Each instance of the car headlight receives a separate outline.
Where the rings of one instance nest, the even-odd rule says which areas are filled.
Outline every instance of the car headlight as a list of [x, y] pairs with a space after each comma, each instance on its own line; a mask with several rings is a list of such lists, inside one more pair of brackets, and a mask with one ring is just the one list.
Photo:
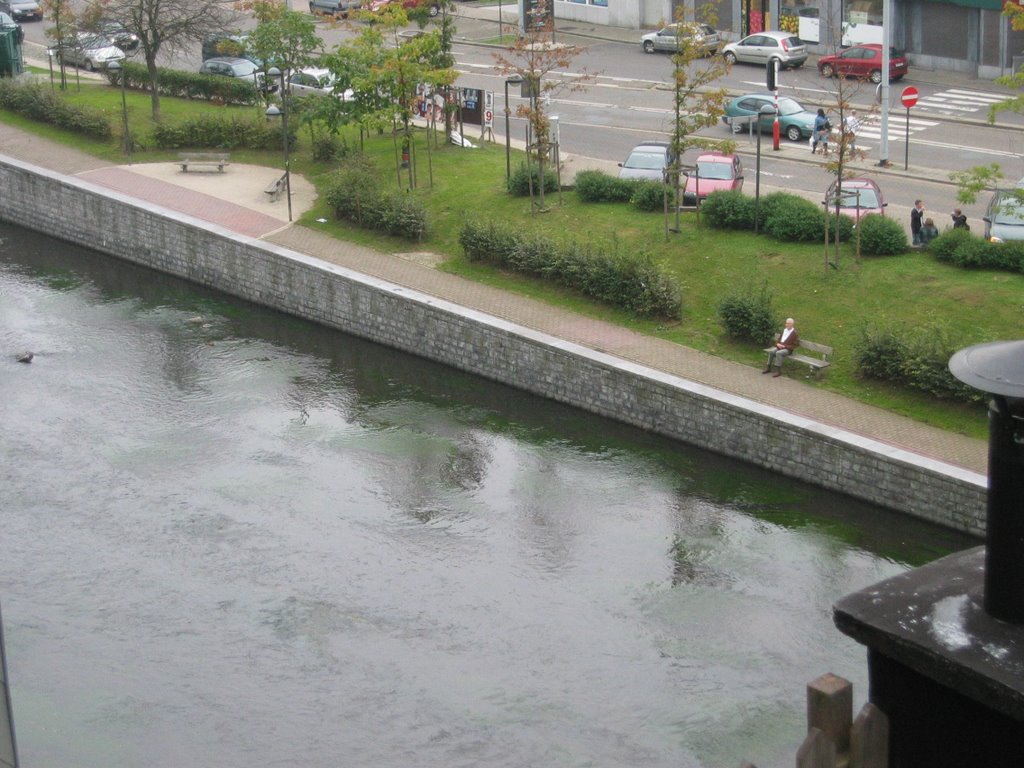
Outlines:
[[989, 241], [993, 243], [1004, 243], [1003, 239], [993, 235], [989, 237]]

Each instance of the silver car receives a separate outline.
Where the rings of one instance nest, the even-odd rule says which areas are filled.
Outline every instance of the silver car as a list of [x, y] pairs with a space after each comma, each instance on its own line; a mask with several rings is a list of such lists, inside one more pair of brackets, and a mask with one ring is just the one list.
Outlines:
[[643, 179], [655, 181], [665, 181], [667, 169], [675, 164], [676, 157], [669, 143], [652, 141], [635, 146], [625, 162], [619, 164], [621, 169], [619, 173], [619, 179]]
[[43, 17], [41, 8], [36, 0], [0, 0], [0, 11], [10, 15], [15, 21], [36, 20], [42, 21]]
[[780, 68], [801, 67], [807, 59], [807, 50], [800, 38], [788, 32], [780, 31], [766, 31], [750, 35], [736, 42], [727, 44], [723, 49], [723, 56], [731, 65], [737, 62], [767, 65], [771, 61], [778, 61]]
[[714, 28], [706, 24], [684, 22], [669, 25], [656, 32], [646, 34], [641, 37], [641, 45], [645, 53], [653, 53], [657, 51], [677, 52], [680, 32], [691, 41], [694, 47], [702, 51], [704, 55], [713, 55], [718, 52], [721, 42], [719, 34]]
[[57, 55], [62, 62], [84, 68], [88, 71], [107, 68], [112, 61], [124, 61], [125, 53], [108, 39], [99, 35], [85, 32], [79, 32], [61, 47], [57, 51]]

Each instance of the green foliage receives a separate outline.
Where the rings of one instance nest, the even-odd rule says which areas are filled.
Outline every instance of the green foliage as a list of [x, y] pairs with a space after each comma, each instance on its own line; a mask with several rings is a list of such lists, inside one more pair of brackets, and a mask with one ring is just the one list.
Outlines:
[[658, 264], [649, 254], [613, 248], [610, 252], [592, 244], [569, 241], [558, 243], [541, 235], [527, 234], [520, 230], [494, 223], [468, 220], [460, 230], [459, 240], [469, 260], [488, 262], [545, 278], [604, 302], [622, 307], [641, 315], [679, 319], [682, 309], [681, 297], [676, 279]]
[[[511, 195], [522, 197], [530, 195], [530, 186], [532, 182], [534, 195], [540, 192], [539, 169], [535, 164], [528, 169], [524, 163], [512, 171], [508, 184], [508, 190]], [[555, 192], [559, 188], [557, 176], [552, 169], [546, 167], [544, 192]]]
[[780, 325], [776, 319], [772, 307], [772, 296], [765, 283], [759, 289], [749, 287], [739, 292], [724, 296], [718, 307], [718, 316], [728, 335], [734, 338], [748, 340], [763, 346], [771, 342], [776, 328]]
[[928, 245], [929, 252], [933, 254], [937, 260], [963, 268], [1005, 270], [1003, 271], [1024, 272], [1024, 242], [1012, 241], [1001, 243], [993, 243], [973, 235], [969, 231], [962, 229], [952, 229], [943, 233]]
[[586, 170], [578, 172], [575, 179], [575, 190], [582, 201], [590, 203], [603, 202], [630, 202], [637, 184], [636, 180], [621, 179], [598, 170]]
[[903, 254], [907, 251], [908, 245], [906, 234], [902, 226], [894, 220], [878, 214], [870, 214], [861, 218], [859, 226], [861, 252], [868, 255], [877, 255], [882, 256]]
[[972, 204], [976, 201], [978, 194], [984, 190], [995, 186], [997, 182], [1003, 178], [999, 165], [994, 163], [986, 166], [976, 166], [966, 170], [953, 172], [949, 176], [957, 188], [957, 202], [964, 204]]
[[314, 137], [311, 148], [312, 159], [317, 162], [329, 162], [339, 157], [344, 157], [350, 154], [350, 150], [346, 142], [330, 134], [321, 134]]
[[896, 382], [927, 393], [941, 399], [980, 403], [985, 397], [979, 391], [960, 382], [949, 372], [948, 362], [955, 352], [965, 346], [964, 341], [954, 339], [945, 327], [932, 323], [909, 330], [901, 330], [866, 328], [862, 331], [860, 342], [855, 352], [855, 364], [857, 373], [862, 376]]
[[425, 208], [419, 198], [410, 193], [387, 193], [383, 191], [380, 180], [381, 176], [374, 163], [364, 155], [356, 154], [347, 158], [341, 168], [332, 174], [324, 189], [325, 200], [334, 209], [336, 218], [352, 221], [362, 227], [411, 240], [420, 240], [426, 235], [427, 217]]
[[674, 204], [675, 195], [674, 190], [671, 186], [656, 181], [640, 181], [635, 187], [629, 202], [639, 210], [644, 212], [663, 211], [665, 207], [665, 197], [667, 193], [669, 207]]
[[[262, 94], [256, 87], [254, 79], [248, 78], [237, 78], [209, 75], [168, 68], [157, 67], [157, 88], [160, 95], [180, 98], [206, 100], [225, 105], [254, 105], [261, 102]], [[148, 69], [145, 65], [129, 63], [123, 67], [126, 88], [150, 91], [152, 85]], [[105, 74], [111, 85], [120, 86], [118, 71], [107, 70]]]
[[754, 226], [755, 203], [753, 199], [736, 190], [724, 190], [711, 192], [701, 206], [702, 215], [713, 228], [724, 229], [752, 230]]
[[776, 239], [787, 242], [807, 242], [822, 241], [824, 237], [824, 212], [815, 204], [805, 199], [789, 193], [773, 193], [764, 197], [761, 204], [764, 215], [764, 231]]
[[113, 134], [111, 126], [106, 116], [97, 109], [75, 106], [67, 102], [64, 96], [37, 82], [24, 82], [0, 78], [0, 107], [16, 112], [26, 117], [99, 140], [109, 140]]
[[[264, 120], [234, 116], [200, 115], [176, 124], [164, 123], [156, 124], [153, 129], [153, 139], [156, 146], [162, 149], [197, 148], [208, 148], [229, 149], [242, 148], [264, 150], [283, 149], [282, 126]], [[295, 146], [295, 131], [293, 126], [289, 126], [289, 146]]]

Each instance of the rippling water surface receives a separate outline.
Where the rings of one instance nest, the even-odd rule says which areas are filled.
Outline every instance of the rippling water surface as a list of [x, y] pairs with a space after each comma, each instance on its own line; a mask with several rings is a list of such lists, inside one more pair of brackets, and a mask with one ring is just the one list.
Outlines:
[[[805, 683], [828, 670], [855, 680], [857, 701], [865, 696], [864, 652], [832, 627], [830, 605], [835, 598], [967, 543], [931, 528], [563, 407], [6, 226], [0, 226], [0, 588], [20, 750], [24, 768], [153, 768], [262, 766], [400, 768], [609, 766], [693, 768], [737, 765], [745, 757], [763, 768], [790, 766], [803, 729]], [[21, 348], [37, 353], [31, 366], [13, 362]]]

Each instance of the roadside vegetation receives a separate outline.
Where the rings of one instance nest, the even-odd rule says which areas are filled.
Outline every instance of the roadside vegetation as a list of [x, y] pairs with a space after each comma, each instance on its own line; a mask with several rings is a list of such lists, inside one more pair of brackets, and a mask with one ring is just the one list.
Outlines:
[[[307, 176], [322, 192], [319, 201], [297, 223], [388, 252], [428, 250], [443, 256], [441, 269], [524, 294], [751, 366], [763, 366], [762, 344], [729, 334], [723, 324], [722, 306], [748, 295], [767, 300], [767, 326], [777, 329], [782, 317], [795, 316], [802, 336], [836, 348], [833, 366], [807, 385], [826, 388], [943, 428], [982, 438], [987, 434], [982, 404], [952, 401], [883, 380], [858, 376], [856, 365], [866, 357], [879, 370], [892, 366], [893, 355], [907, 353], [920, 365], [922, 348], [932, 339], [925, 375], [936, 375], [935, 356], [973, 343], [1018, 337], [1024, 314], [1024, 277], [1019, 273], [959, 266], [925, 251], [909, 251], [893, 256], [858, 256], [852, 242], [843, 243], [839, 269], [822, 242], [784, 242], [762, 233], [713, 228], [707, 216], [683, 211], [678, 232], [668, 233], [663, 215], [645, 212], [626, 202], [586, 202], [576, 193], [563, 194], [563, 203], [538, 216], [529, 199], [508, 194], [505, 176], [505, 146], [485, 143], [473, 150], [444, 143], [443, 133], [402, 125], [417, 153], [430, 159], [430, 170], [410, 193], [407, 174], [380, 173], [382, 191], [416, 196], [424, 212], [420, 243], [362, 227], [350, 218], [337, 218], [327, 192], [338, 172], [359, 149], [382, 170], [395, 167], [395, 135], [344, 124], [331, 137], [338, 151], [314, 158], [316, 132], [300, 127], [292, 150], [291, 171]], [[494, 261], [468, 258], [459, 240], [467, 224], [489, 226], [493, 221], [541, 237], [562, 248], [585, 247], [597, 251], [641, 257], [677, 279], [681, 308], [676, 317], [651, 317], [596, 301], [535, 274], [522, 274]], [[120, 150], [121, 90], [103, 81], [82, 82], [63, 93], [69, 104], [107, 115], [115, 133], [110, 139], [90, 138], [0, 109], [1, 120], [115, 163], [125, 162]], [[127, 102], [136, 163], [174, 160], [177, 152], [156, 150], [149, 93], [128, 89]], [[207, 116], [263, 120], [263, 107], [230, 106], [166, 97], [161, 101], [163, 126]], [[280, 147], [265, 150], [232, 149], [232, 160], [280, 168]], [[514, 166], [524, 163], [525, 155], [516, 152]], [[789, 375], [805, 374], [794, 364]]]

